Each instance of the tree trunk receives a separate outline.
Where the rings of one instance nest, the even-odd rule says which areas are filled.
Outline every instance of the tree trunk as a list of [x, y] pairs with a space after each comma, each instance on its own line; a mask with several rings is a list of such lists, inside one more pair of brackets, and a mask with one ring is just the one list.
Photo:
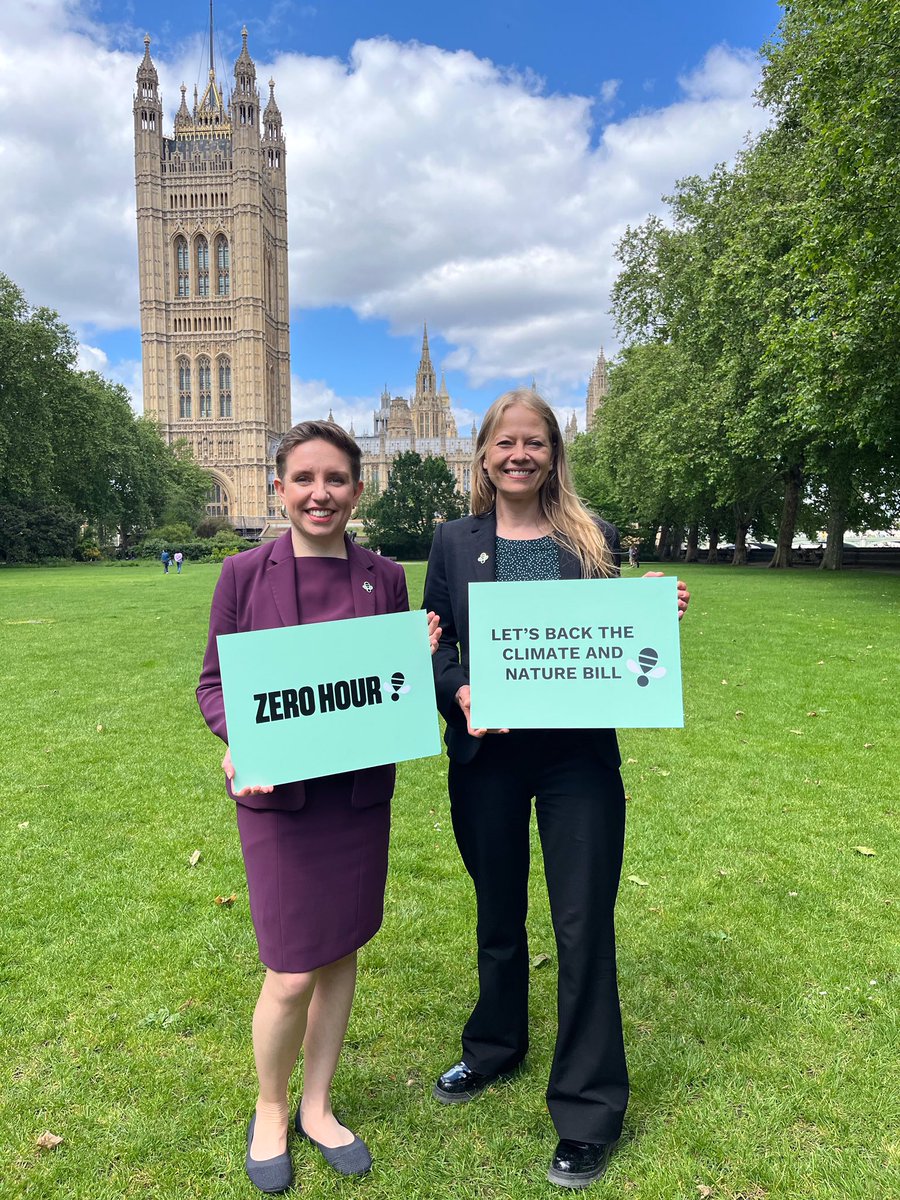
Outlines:
[[683, 539], [683, 527], [675, 525], [670, 528], [669, 536], [667, 540], [665, 557], [669, 560], [677, 560], [680, 556]]
[[843, 540], [847, 527], [851, 488], [851, 474], [842, 472], [836, 472], [829, 480], [829, 495], [827, 525], [827, 539], [825, 553], [820, 565], [821, 570], [841, 570], [843, 563]]
[[663, 558], [668, 540], [669, 536], [669, 525], [662, 525], [659, 529], [655, 545], [656, 553], [659, 558]]
[[688, 530], [687, 543], [684, 562], [688, 563], [698, 562], [698, 546], [699, 528], [697, 522], [691, 524]]
[[784, 473], [785, 487], [783, 506], [775, 554], [768, 565], [772, 568], [792, 567], [792, 543], [796, 528], [796, 522], [800, 499], [803, 476], [799, 465], [794, 465]]
[[738, 521], [736, 529], [733, 558], [732, 559], [732, 565], [747, 565], [747, 551], [746, 540], [749, 524]]
[[712, 526], [709, 531], [708, 539], [709, 541], [709, 546], [707, 558], [707, 562], [714, 565], [718, 560], [718, 549], [719, 531], [717, 526]]

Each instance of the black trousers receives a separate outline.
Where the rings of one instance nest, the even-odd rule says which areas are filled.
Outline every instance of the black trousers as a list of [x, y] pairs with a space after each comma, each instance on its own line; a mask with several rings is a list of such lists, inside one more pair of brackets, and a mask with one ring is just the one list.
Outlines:
[[527, 1053], [529, 960], [526, 927], [531, 802], [534, 797], [558, 957], [558, 1032], [547, 1092], [549, 1112], [560, 1137], [591, 1142], [613, 1141], [619, 1136], [629, 1093], [616, 977], [614, 911], [624, 843], [625, 799], [619, 771], [601, 761], [581, 731], [528, 731], [487, 735], [475, 758], [465, 765], [451, 761], [449, 781], [453, 825], [460, 852], [476, 890], [479, 996], [463, 1032], [463, 1058], [476, 1072], [491, 1073], [511, 1070]]

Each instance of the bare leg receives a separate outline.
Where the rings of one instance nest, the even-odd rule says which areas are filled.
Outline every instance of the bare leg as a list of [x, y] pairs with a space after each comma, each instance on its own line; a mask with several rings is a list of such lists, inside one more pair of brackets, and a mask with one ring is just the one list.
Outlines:
[[314, 1140], [332, 1148], [351, 1144], [354, 1135], [336, 1121], [331, 1111], [330, 1090], [348, 1024], [356, 983], [357, 956], [355, 952], [318, 970], [313, 996], [309, 1006], [307, 1028], [304, 1043], [304, 1080], [301, 1106], [303, 1127]]
[[268, 968], [253, 1018], [253, 1047], [259, 1087], [254, 1136], [250, 1152], [253, 1159], [261, 1161], [283, 1154], [286, 1150], [289, 1115], [287, 1090], [290, 1077], [297, 1060], [307, 1027], [307, 1014], [310, 1009], [319, 971], [300, 974], [280, 973]]

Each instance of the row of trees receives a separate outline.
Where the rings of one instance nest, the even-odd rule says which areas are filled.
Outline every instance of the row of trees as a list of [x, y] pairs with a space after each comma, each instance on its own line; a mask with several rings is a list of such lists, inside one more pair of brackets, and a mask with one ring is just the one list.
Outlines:
[[86, 525], [101, 545], [117, 536], [125, 547], [150, 527], [173, 521], [196, 522], [202, 515], [212, 480], [194, 461], [186, 444], [167, 446], [153, 421], [134, 416], [126, 390], [94, 373], [76, 369], [77, 345], [73, 334], [50, 309], [30, 307], [19, 287], [0, 273], [0, 560], [27, 561], [45, 556], [71, 556]]
[[672, 547], [688, 532], [688, 557], [695, 557], [698, 536], [733, 538], [736, 562], [745, 561], [747, 531], [777, 539], [773, 566], [789, 566], [795, 531], [827, 528], [826, 568], [839, 568], [846, 529], [885, 526], [900, 515], [900, 468], [897, 437], [900, 363], [900, 8], [890, 0], [786, 0], [778, 40], [764, 47], [764, 75], [758, 98], [773, 113], [772, 127], [745, 148], [731, 168], [720, 166], [707, 178], [682, 179], [669, 198], [670, 222], [653, 217], [626, 232], [616, 250], [623, 268], [613, 288], [613, 312], [625, 345], [595, 430], [575, 443], [576, 478], [585, 497], [623, 523], [661, 530], [660, 541]]

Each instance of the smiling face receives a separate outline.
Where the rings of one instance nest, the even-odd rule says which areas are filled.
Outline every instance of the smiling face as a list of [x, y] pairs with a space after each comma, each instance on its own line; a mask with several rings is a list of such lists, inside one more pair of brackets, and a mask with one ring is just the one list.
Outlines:
[[485, 449], [483, 467], [496, 490], [497, 498], [515, 503], [536, 500], [552, 468], [554, 455], [546, 422], [533, 409], [521, 404], [513, 404], [503, 412]]
[[351, 513], [363, 489], [362, 481], [354, 482], [349, 457], [341, 449], [322, 439], [313, 439], [292, 447], [285, 460], [283, 478], [276, 477], [274, 485], [292, 525], [294, 549], [297, 554], [344, 557], [343, 535]]

